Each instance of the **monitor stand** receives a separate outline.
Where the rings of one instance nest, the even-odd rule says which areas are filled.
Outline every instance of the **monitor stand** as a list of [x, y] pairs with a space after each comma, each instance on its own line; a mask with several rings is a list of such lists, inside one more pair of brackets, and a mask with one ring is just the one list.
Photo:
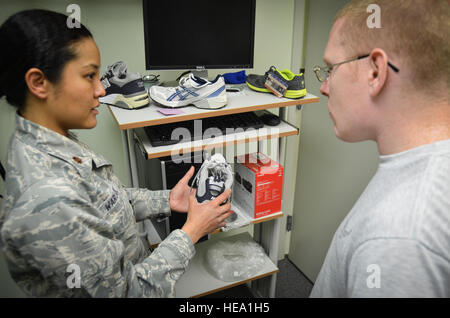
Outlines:
[[196, 70], [191, 70], [191, 71], [194, 75], [195, 76], [199, 77], [203, 79], [208, 80], [208, 70], [202, 70], [194, 69]]
[[[200, 70], [196, 69], [194, 70], [190, 70], [194, 75], [203, 79], [208, 80], [208, 70]], [[176, 87], [179, 85], [179, 81], [173, 80], [175, 81], [165, 81], [161, 83], [161, 86], [166, 87]], [[188, 75], [183, 75], [186, 76]]]

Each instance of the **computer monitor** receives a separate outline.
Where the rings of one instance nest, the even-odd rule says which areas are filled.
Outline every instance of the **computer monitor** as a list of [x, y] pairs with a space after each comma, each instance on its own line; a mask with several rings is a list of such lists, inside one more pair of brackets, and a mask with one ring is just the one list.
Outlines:
[[240, 69], [253, 68], [255, 19], [255, 0], [227, 0], [223, 1], [209, 0], [143, 0], [143, 9], [146, 70], [197, 70], [220, 69]]

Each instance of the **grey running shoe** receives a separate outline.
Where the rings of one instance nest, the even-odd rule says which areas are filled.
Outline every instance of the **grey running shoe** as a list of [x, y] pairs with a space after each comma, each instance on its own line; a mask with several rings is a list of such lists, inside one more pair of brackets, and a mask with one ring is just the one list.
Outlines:
[[127, 73], [127, 66], [124, 62], [120, 61], [107, 67], [107, 72], [102, 76], [101, 81], [106, 93], [104, 97], [98, 99], [102, 103], [127, 109], [135, 109], [143, 107], [149, 104], [149, 98], [142, 79], [139, 73]]

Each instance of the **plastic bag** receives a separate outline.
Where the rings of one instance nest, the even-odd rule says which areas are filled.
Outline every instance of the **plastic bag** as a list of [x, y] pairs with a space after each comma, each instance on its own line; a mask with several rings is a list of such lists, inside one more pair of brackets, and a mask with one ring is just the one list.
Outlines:
[[226, 219], [226, 225], [223, 227], [221, 227], [221, 230], [225, 232], [234, 229], [242, 227], [250, 224], [251, 220], [249, 216], [248, 216], [244, 213], [235, 205], [231, 207], [234, 213], [231, 216]]
[[205, 259], [207, 267], [216, 278], [228, 282], [241, 280], [249, 278], [261, 271], [263, 264], [264, 266], [266, 256], [262, 247], [253, 241], [238, 241], [240, 240], [232, 242], [228, 241], [218, 241], [209, 247], [205, 255]]

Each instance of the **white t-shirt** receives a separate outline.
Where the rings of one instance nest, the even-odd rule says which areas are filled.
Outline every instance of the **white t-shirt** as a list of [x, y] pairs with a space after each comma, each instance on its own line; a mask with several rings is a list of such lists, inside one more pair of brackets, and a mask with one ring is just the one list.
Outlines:
[[391, 155], [380, 157], [380, 164], [377, 172], [353, 208], [341, 224], [335, 234], [325, 260], [310, 296], [315, 297], [450, 297], [450, 139]]

